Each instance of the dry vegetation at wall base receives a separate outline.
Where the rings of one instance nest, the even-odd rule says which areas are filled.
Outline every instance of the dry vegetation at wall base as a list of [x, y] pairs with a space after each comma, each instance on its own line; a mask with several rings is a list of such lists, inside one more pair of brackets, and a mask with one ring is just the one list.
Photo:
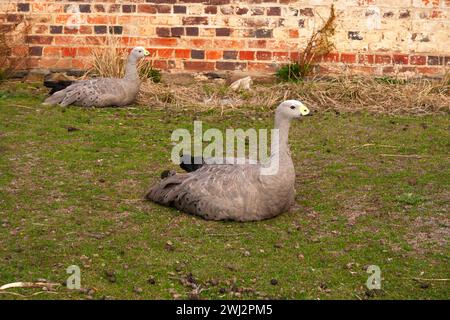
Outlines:
[[166, 109], [185, 110], [191, 109], [201, 111], [216, 109], [226, 112], [238, 109], [245, 110], [249, 108], [264, 111], [270, 110], [281, 101], [288, 99], [298, 99], [304, 102], [314, 111], [357, 112], [367, 112], [375, 114], [412, 114], [421, 115], [434, 113], [446, 115], [450, 114], [450, 84], [448, 76], [440, 81], [421, 80], [405, 82], [390, 78], [354, 77], [340, 77], [338, 78], [315, 78], [299, 83], [257, 84], [253, 86], [251, 90], [236, 92], [229, 89], [223, 81], [206, 81], [202, 82], [192, 81], [189, 85], [183, 81], [183, 85], [174, 84], [173, 80], [155, 84], [149, 81], [143, 83], [138, 100], [140, 105]]

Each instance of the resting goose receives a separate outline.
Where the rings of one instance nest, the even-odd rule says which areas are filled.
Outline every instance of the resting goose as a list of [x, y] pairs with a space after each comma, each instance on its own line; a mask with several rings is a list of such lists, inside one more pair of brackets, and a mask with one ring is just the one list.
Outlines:
[[[301, 102], [294, 100], [288, 100], [279, 105], [275, 113], [275, 128], [279, 130], [279, 140], [272, 142], [271, 155], [268, 167], [259, 163], [233, 164], [204, 164], [192, 172], [181, 174], [172, 173], [164, 175], [164, 179], [152, 187], [146, 195], [146, 199], [167, 206], [172, 206], [187, 213], [200, 216], [208, 220], [256, 221], [273, 217], [289, 210], [294, 203], [295, 193], [295, 172], [288, 144], [289, 127], [292, 119], [300, 118], [309, 114], [309, 110]], [[279, 165], [275, 167], [277, 159]]]
[[62, 106], [75, 105], [86, 107], [94, 106], [95, 107], [120, 106], [124, 106], [133, 102], [139, 90], [141, 82], [138, 75], [137, 64], [139, 60], [150, 54], [144, 47], [135, 47], [130, 53], [127, 62], [124, 78], [99, 78], [88, 80], [77, 81], [63, 90], [56, 92], [45, 100], [44, 104], [54, 105], [58, 104]]

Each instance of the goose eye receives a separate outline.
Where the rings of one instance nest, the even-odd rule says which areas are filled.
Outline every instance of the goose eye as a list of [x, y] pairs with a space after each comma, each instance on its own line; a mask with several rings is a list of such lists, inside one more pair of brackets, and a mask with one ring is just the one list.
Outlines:
[[290, 109], [295, 109], [296, 107], [292, 105], [291, 107], [290, 105]]

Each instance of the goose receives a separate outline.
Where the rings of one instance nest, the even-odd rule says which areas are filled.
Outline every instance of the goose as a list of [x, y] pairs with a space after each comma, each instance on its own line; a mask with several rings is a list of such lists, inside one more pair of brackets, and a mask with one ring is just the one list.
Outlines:
[[174, 207], [181, 211], [210, 220], [257, 221], [274, 217], [289, 210], [294, 203], [295, 195], [295, 171], [288, 143], [289, 127], [292, 119], [298, 119], [310, 114], [309, 109], [298, 100], [288, 100], [281, 103], [275, 111], [275, 129], [279, 130], [278, 139], [273, 139], [268, 166], [260, 163], [230, 164], [203, 164], [191, 172], [179, 174], [172, 171], [165, 173], [160, 182], [151, 187], [145, 197], [148, 200], [162, 205]]
[[136, 47], [131, 50], [127, 61], [124, 78], [98, 78], [90, 80], [85, 80], [77, 81], [66, 88], [53, 94], [44, 101], [44, 104], [50, 105], [54, 105], [58, 104], [62, 106], [75, 105], [86, 107], [124, 106], [133, 102], [139, 90], [141, 82], [138, 75], [137, 64], [139, 60], [150, 54], [144, 47]]

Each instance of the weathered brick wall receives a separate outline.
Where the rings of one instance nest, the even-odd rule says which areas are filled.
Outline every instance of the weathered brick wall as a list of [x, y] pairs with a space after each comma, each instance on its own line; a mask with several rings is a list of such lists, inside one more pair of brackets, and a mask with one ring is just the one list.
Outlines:
[[24, 45], [15, 47], [12, 54], [21, 59], [28, 55], [27, 68], [65, 69], [84, 69], [89, 62], [90, 48], [103, 45], [107, 33], [113, 33], [120, 37], [123, 45], [129, 47], [140, 45], [147, 47], [155, 54], [155, 63], [158, 68], [184, 71], [233, 70], [272, 72], [280, 65], [295, 57], [297, 52], [304, 47], [313, 30], [319, 28], [328, 16], [331, 4], [335, 5], [337, 16], [337, 28], [334, 40], [336, 51], [320, 59], [320, 72], [325, 73], [348, 72], [355, 73], [417, 75], [443, 75], [450, 64], [450, 0], [251, 0], [245, 1], [223, 0], [0, 0], [0, 23], [5, 31], [11, 25], [25, 17], [31, 22], [32, 28]]

